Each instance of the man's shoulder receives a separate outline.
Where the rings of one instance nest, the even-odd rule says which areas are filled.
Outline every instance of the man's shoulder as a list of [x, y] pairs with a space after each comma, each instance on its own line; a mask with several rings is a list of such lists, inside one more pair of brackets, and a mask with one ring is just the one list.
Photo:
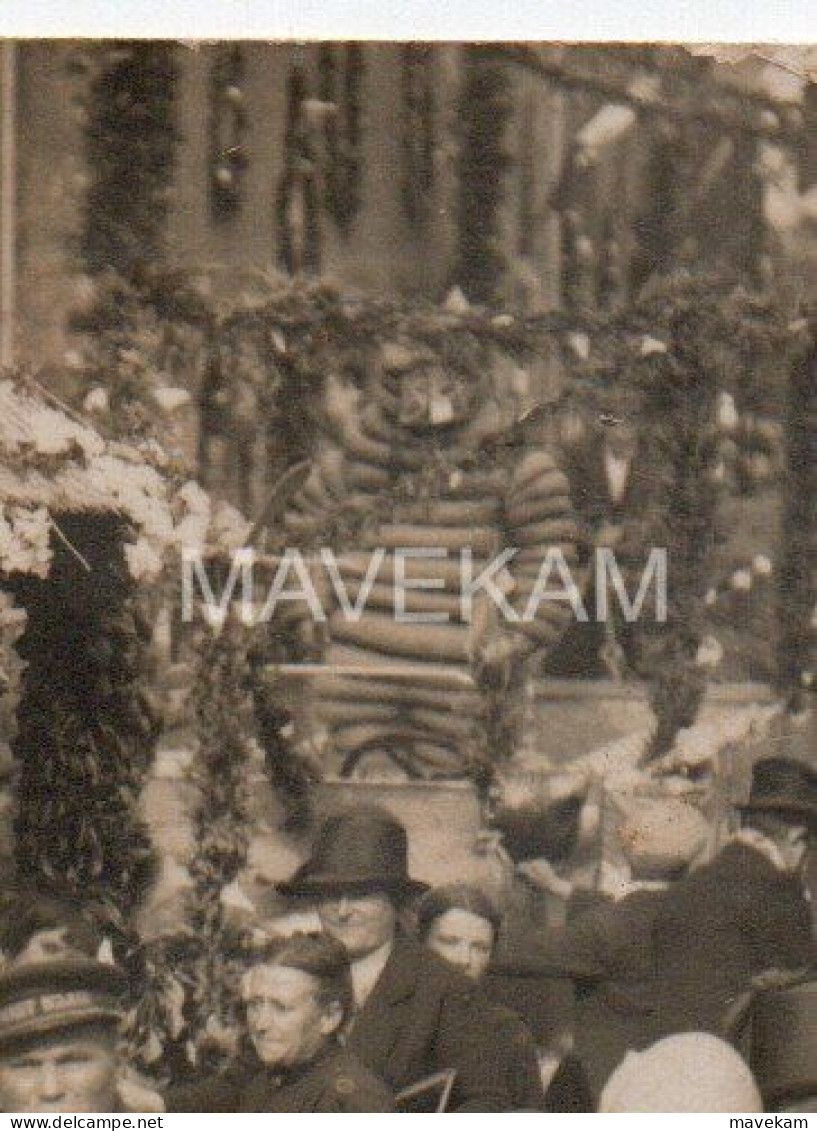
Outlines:
[[354, 1053], [345, 1048], [340, 1048], [315, 1068], [315, 1075], [320, 1078], [322, 1086], [331, 1093], [333, 1100], [342, 1108], [351, 1112], [385, 1112], [393, 1110], [393, 1096], [386, 1084], [365, 1067]]
[[664, 903], [670, 917], [706, 917], [715, 907], [725, 909], [752, 906], [791, 890], [791, 878], [780, 872], [756, 849], [738, 842], [730, 842], [711, 860], [671, 887]]
[[400, 966], [405, 974], [414, 978], [418, 987], [427, 993], [434, 992], [441, 994], [455, 993], [472, 997], [477, 995], [476, 987], [470, 980], [421, 943], [408, 937], [401, 937], [393, 949], [391, 961]]
[[758, 849], [742, 842], [735, 840], [729, 842], [714, 856], [712, 860], [691, 874], [684, 883], [688, 885], [694, 890], [701, 886], [710, 886], [721, 888], [727, 893], [732, 890], [731, 883], [735, 882], [742, 891], [747, 885], [766, 886], [786, 886], [789, 882], [789, 877], [780, 872], [770, 860]]
[[173, 1087], [165, 1093], [165, 1109], [169, 1112], [231, 1112], [235, 1110], [240, 1097], [252, 1079], [253, 1072], [245, 1062], [236, 1062], [221, 1074]]

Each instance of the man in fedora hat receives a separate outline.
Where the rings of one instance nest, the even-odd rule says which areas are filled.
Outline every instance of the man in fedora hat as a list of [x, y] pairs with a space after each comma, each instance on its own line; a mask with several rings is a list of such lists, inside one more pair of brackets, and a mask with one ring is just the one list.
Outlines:
[[125, 978], [117, 968], [83, 956], [71, 955], [58, 958], [11, 964], [0, 973], [0, 1110], [7, 1112], [112, 1112], [125, 1111], [120, 1094], [120, 1063], [118, 1051], [118, 1024], [121, 1019]]
[[758, 975], [771, 970], [792, 970], [807, 967], [814, 961], [811, 909], [803, 878], [806, 858], [817, 824], [817, 773], [803, 761], [783, 756], [765, 757], [755, 764], [749, 801], [741, 807], [741, 829], [711, 862], [692, 873], [667, 893], [653, 927], [656, 978], [656, 1005], [662, 1034], [692, 1029], [721, 1032], [734, 1002]]
[[511, 1111], [510, 1101], [491, 1052], [489, 1019], [479, 991], [472, 983], [398, 928], [399, 914], [406, 902], [425, 888], [409, 876], [407, 836], [404, 827], [389, 812], [367, 805], [330, 816], [318, 831], [312, 854], [281, 891], [315, 901], [324, 931], [345, 945], [350, 957], [355, 1006], [345, 1044], [371, 1071], [398, 1092], [440, 1072], [454, 1072], [451, 1109], [461, 1111]]

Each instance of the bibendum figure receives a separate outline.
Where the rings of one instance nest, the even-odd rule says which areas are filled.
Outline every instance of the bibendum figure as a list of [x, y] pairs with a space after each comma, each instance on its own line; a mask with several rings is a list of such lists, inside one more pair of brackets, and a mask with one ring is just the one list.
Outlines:
[[[553, 451], [525, 440], [519, 379], [525, 375], [470, 335], [453, 332], [431, 346], [397, 338], [371, 349], [363, 384], [356, 387], [329, 378], [326, 399], [327, 434], [319, 443], [311, 476], [293, 500], [285, 522], [288, 547], [331, 548], [350, 603], [366, 598], [360, 616], [350, 617], [337, 598], [325, 624], [315, 626], [322, 661], [338, 673], [314, 682], [314, 712], [329, 736], [329, 773], [344, 776], [390, 772], [413, 778], [452, 780], [503, 757], [519, 738], [526, 661], [555, 647], [575, 612], [564, 590], [580, 559], [580, 536], [566, 480]], [[471, 605], [462, 600], [466, 589], [488, 567], [494, 589], [477, 588]], [[322, 595], [336, 592], [323, 570]], [[564, 598], [535, 600], [542, 588]], [[549, 550], [553, 560], [540, 575]]]

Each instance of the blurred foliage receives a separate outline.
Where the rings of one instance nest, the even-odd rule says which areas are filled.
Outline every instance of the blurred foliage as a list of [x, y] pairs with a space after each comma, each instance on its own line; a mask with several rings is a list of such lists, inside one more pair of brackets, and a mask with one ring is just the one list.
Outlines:
[[153, 874], [153, 857], [147, 833], [138, 811], [138, 799], [154, 754], [160, 724], [147, 655], [151, 627], [140, 614], [123, 552], [125, 533], [115, 517], [89, 514], [62, 517], [61, 528], [74, 547], [80, 547], [89, 567], [87, 571], [62, 541], [56, 542], [49, 579], [14, 574], [4, 582], [27, 613], [26, 629], [16, 648], [27, 666], [22, 678], [13, 751], [20, 764], [16, 845], [18, 875], [30, 886], [63, 891], [106, 907], [112, 921], [123, 927]]
[[198, 650], [199, 656], [192, 694], [196, 748], [188, 778], [197, 787], [192, 819], [195, 850], [187, 866], [193, 885], [184, 906], [184, 929], [148, 944], [142, 957], [146, 989], [130, 1019], [130, 1041], [139, 1059], [147, 1068], [160, 1064], [177, 1079], [221, 1067], [237, 1052], [239, 1011], [238, 990], [247, 933], [230, 918], [223, 899], [224, 890], [234, 883], [247, 862], [251, 825], [251, 773], [255, 732], [252, 677], [248, 661], [250, 631], [230, 616], [217, 634], [203, 633]]
[[89, 94], [86, 127], [86, 143], [91, 182], [85, 198], [82, 256], [91, 275], [114, 265], [129, 280], [140, 267], [154, 262], [164, 251], [164, 225], [169, 206], [176, 147], [175, 102], [177, 74], [176, 46], [167, 42], [109, 41], [86, 56], [93, 71]]

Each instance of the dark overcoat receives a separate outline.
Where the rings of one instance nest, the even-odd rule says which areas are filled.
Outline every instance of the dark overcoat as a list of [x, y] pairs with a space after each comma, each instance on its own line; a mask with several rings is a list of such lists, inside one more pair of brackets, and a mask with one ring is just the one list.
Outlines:
[[488, 1006], [494, 1055], [499, 1071], [510, 1097], [513, 1111], [522, 1112], [545, 1111], [545, 1096], [539, 1066], [536, 1046], [531, 1032], [518, 1015], [506, 1006], [490, 1002]]
[[418, 942], [400, 936], [372, 992], [352, 1025], [346, 1044], [371, 1071], [397, 1092], [441, 1071], [453, 1070], [456, 1074], [449, 1110], [471, 1112], [513, 1111], [513, 1107], [493, 1040], [490, 1009], [477, 987]]
[[722, 850], [715, 859], [676, 884], [667, 896], [655, 918], [653, 933], [656, 975], [655, 991], [659, 1035], [691, 1029], [720, 1033], [729, 1008], [748, 987], [753, 977], [769, 969], [791, 970], [811, 965], [815, 954], [809, 903], [799, 878], [782, 872], [756, 848], [735, 841]]
[[574, 983], [574, 1026], [575, 1052], [584, 1069], [591, 1095], [597, 1100], [604, 1083], [629, 1050], [643, 1048], [655, 1038], [657, 1019], [654, 987], [655, 967], [653, 941], [654, 922], [667, 894], [659, 890], [637, 890], [618, 901], [600, 898], [568, 921], [565, 927], [549, 934], [528, 950], [526, 965], [541, 972], [571, 977]]
[[378, 1113], [394, 1111], [392, 1092], [351, 1054], [332, 1043], [311, 1063], [285, 1071], [276, 1071], [260, 1065], [257, 1061], [239, 1064], [213, 1080], [171, 1090], [166, 1097], [166, 1110], [176, 1112], [248, 1113], [253, 1112], [302, 1113]]

